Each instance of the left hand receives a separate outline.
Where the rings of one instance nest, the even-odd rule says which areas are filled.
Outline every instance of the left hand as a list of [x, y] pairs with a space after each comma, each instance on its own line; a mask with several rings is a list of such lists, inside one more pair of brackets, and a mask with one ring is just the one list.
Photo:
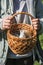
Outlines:
[[30, 19], [32, 20], [32, 24], [34, 28], [34, 29], [38, 31], [40, 28], [40, 22], [38, 18], [34, 18], [36, 19]]

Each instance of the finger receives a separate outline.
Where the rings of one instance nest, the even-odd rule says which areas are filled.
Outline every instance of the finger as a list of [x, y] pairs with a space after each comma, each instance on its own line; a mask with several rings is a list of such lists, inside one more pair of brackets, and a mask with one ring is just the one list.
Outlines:
[[4, 26], [10, 26], [10, 24], [9, 23], [5, 23]]
[[12, 21], [8, 20], [4, 20], [5, 23], [10, 23]]
[[33, 25], [36, 25], [34, 24], [39, 25], [39, 22], [32, 22]]
[[34, 29], [37, 30], [38, 30], [37, 26], [33, 26]]
[[10, 26], [4, 26], [3, 29], [10, 29]]
[[8, 19], [12, 20], [13, 19], [12, 16], [9, 16]]
[[4, 20], [6, 21], [7, 24], [7, 22], [12, 23], [14, 23], [15, 19], [10, 19], [10, 16], [8, 20]]
[[38, 25], [33, 25], [34, 29], [37, 30], [41, 27]]
[[38, 27], [38, 25], [33, 25], [34, 27]]
[[7, 16], [2, 19], [5, 20], [3, 19], [10, 20], [12, 19], [12, 16], [10, 15]]
[[39, 19], [37, 17], [36, 19], [32, 19], [32, 22], [39, 22]]

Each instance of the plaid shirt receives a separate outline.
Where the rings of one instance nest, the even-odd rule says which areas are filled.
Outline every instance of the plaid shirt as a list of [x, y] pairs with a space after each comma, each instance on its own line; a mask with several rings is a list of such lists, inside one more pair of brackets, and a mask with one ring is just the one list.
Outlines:
[[[13, 13], [13, 9], [12, 11], [13, 7], [13, 2], [12, 1], [14, 0], [0, 0], [0, 28], [2, 28], [2, 18], [5, 17], [5, 16]], [[0, 65], [3, 65], [5, 62], [7, 54], [8, 49], [8, 45], [6, 40], [4, 40], [6, 36], [5, 34], [6, 33], [0, 30]], [[6, 43], [6, 44], [5, 45], [5, 43]]]
[[[41, 0], [37, 0], [37, 4], [36, 6], [36, 1], [34, 0], [27, 0], [27, 8], [29, 5], [30, 9], [30, 15], [31, 13], [34, 17], [37, 16], [41, 22], [42, 28], [40, 31], [41, 32], [43, 32], [43, 7], [40, 1]], [[0, 29], [2, 28], [2, 18], [5, 17], [10, 14], [13, 14], [13, 0], [0, 0]], [[7, 56], [8, 46], [7, 41], [5, 39], [6, 37], [5, 32], [4, 32], [0, 30], [0, 59], [0, 64], [5, 62]], [[28, 5], [28, 3], [29, 3], [29, 4]], [[29, 11], [29, 8], [28, 9]]]
[[13, 0], [0, 0], [1, 1], [0, 4], [1, 4], [0, 7], [1, 5], [0, 9], [1, 11], [0, 12], [1, 12], [0, 16], [2, 17], [3, 15], [7, 13], [8, 14], [14, 13], [13, 12]]

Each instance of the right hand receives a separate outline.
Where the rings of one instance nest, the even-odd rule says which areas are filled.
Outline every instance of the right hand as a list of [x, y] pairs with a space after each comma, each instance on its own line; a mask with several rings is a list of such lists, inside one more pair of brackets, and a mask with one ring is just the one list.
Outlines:
[[3, 21], [2, 28], [3, 30], [10, 29], [11, 23], [14, 22], [14, 17], [12, 20], [11, 17], [13, 16], [9, 16], [5, 18], [1, 21]]

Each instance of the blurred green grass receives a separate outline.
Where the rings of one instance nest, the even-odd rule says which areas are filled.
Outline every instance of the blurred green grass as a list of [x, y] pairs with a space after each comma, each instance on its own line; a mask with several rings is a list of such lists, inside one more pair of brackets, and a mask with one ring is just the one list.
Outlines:
[[35, 60], [34, 65], [41, 65], [36, 61]]

